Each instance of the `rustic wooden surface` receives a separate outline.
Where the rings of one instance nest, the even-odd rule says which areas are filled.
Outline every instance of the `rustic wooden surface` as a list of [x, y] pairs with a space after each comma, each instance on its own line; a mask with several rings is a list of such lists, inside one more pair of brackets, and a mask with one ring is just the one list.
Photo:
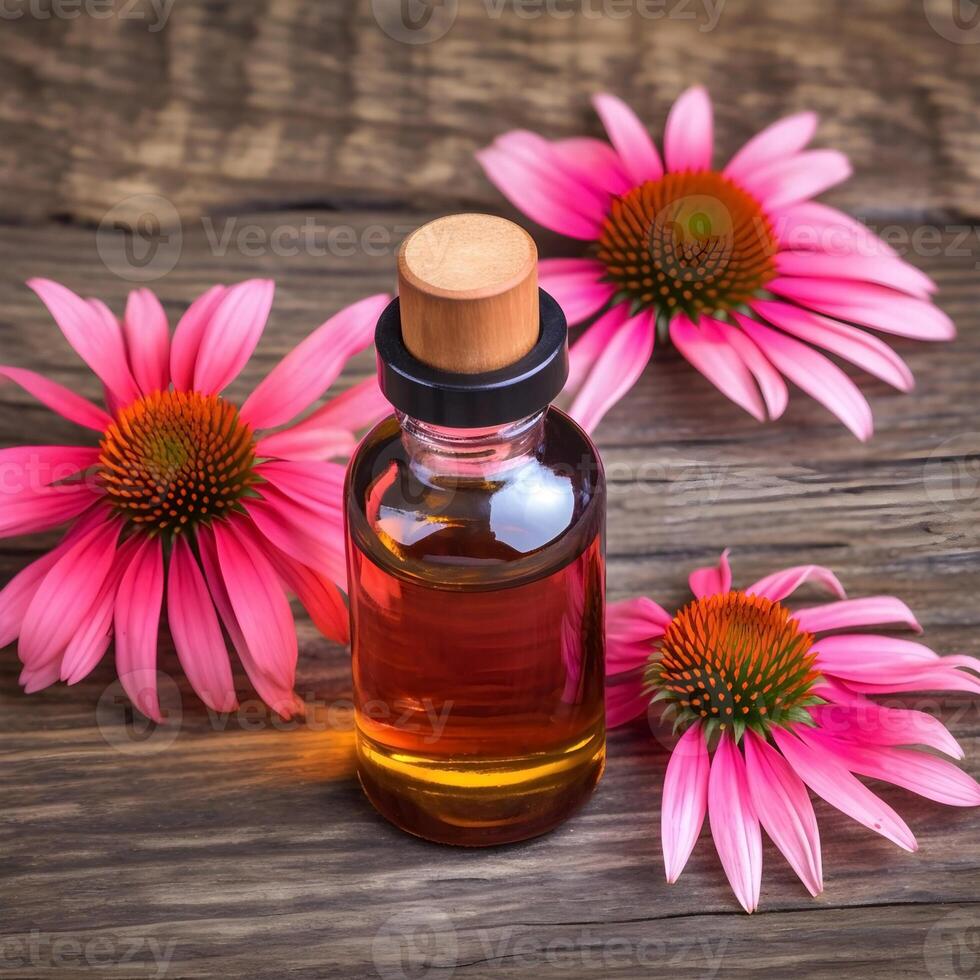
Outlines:
[[[25, 18], [1, 24], [0, 103], [0, 361], [37, 368], [95, 398], [99, 391], [22, 282], [31, 275], [54, 277], [121, 310], [128, 287], [102, 217], [132, 217], [131, 194], [164, 194], [184, 218], [181, 238], [164, 241], [158, 259], [173, 270], [153, 283], [173, 318], [207, 284], [269, 274], [280, 284], [268, 333], [236, 390], [245, 392], [290, 345], [342, 304], [393, 284], [393, 247], [417, 223], [460, 204], [510, 213], [471, 164], [471, 151], [508, 126], [526, 125], [556, 136], [595, 129], [586, 96], [602, 86], [631, 98], [657, 127], [671, 96], [694, 79], [708, 82], [717, 97], [719, 145], [727, 151], [773, 115], [810, 105], [826, 115], [819, 142], [849, 151], [858, 174], [833, 200], [902, 234], [938, 229], [909, 256], [940, 282], [939, 301], [961, 328], [955, 345], [896, 344], [919, 378], [911, 397], [861, 376], [875, 412], [877, 435], [865, 447], [798, 391], [781, 423], [760, 428], [673, 355], [664, 352], [596, 434], [611, 476], [609, 597], [650, 594], [669, 606], [685, 599], [687, 571], [731, 545], [737, 585], [786, 565], [812, 560], [833, 566], [854, 596], [890, 591], [909, 600], [938, 651], [980, 653], [980, 477], [978, 143], [978, 45], [952, 43], [930, 28], [920, 4], [727, 4], [713, 32], [683, 20], [493, 17], [465, 2], [447, 37], [428, 45], [398, 44], [379, 31], [368, 3], [179, 1], [161, 32], [131, 22]], [[353, 779], [348, 657], [301, 620], [300, 693], [312, 703], [310, 723], [285, 731], [260, 710], [216, 720], [194, 701], [168, 648], [161, 661], [174, 680], [163, 702], [183, 706], [179, 726], [146, 735], [117, 702], [108, 660], [80, 685], [23, 696], [13, 648], [0, 656], [0, 976], [213, 977], [621, 976], [980, 977], [980, 813], [944, 807], [877, 785], [919, 836], [921, 851], [909, 856], [819, 802], [827, 891], [813, 901], [768, 843], [760, 913], [739, 912], [705, 834], [678, 886], [664, 884], [657, 831], [665, 749], [643, 722], [611, 735], [608, 772], [586, 811], [546, 838], [486, 853], [444, 849], [402, 836], [372, 813]], [[0, 444], [71, 441], [78, 432], [12, 387], [0, 386]], [[975, 702], [952, 696], [924, 699], [951, 727], [967, 751], [966, 768], [980, 775], [980, 722]], [[0, 581], [52, 544], [53, 535], [2, 542]], [[329, 255], [277, 248], [312, 222]], [[538, 234], [542, 255], [573, 254], [569, 244]], [[342, 384], [371, 370], [362, 356]]]

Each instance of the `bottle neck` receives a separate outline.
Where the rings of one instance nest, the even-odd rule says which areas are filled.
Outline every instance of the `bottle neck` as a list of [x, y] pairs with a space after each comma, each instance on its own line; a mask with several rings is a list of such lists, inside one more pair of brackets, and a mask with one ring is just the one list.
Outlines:
[[542, 443], [546, 408], [522, 419], [491, 427], [464, 429], [434, 425], [398, 412], [403, 442], [413, 467], [436, 476], [451, 476], [489, 478], [515, 467], [531, 457]]

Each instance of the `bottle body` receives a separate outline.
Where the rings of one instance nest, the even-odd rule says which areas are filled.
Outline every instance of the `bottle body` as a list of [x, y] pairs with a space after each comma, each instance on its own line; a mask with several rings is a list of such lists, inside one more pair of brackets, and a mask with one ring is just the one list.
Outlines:
[[441, 842], [477, 846], [525, 839], [553, 828], [590, 796], [604, 764], [604, 547], [605, 487], [600, 461], [588, 437], [560, 411], [550, 409], [511, 425], [480, 431], [438, 429], [406, 418], [385, 420], [366, 437], [349, 466], [346, 493], [347, 544], [359, 777], [370, 800], [385, 817], [411, 833]]

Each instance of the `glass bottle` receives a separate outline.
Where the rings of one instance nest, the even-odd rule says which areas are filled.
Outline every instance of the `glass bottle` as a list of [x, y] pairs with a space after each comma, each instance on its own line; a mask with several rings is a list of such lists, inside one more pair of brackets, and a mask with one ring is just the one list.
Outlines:
[[[451, 373], [418, 360], [405, 345], [403, 315], [396, 300], [378, 323], [380, 383], [399, 411], [369, 432], [350, 463], [346, 486], [346, 517], [358, 770], [366, 794], [380, 813], [406, 831], [439, 842], [478, 846], [519, 840], [551, 830], [589, 797], [604, 765], [604, 543], [605, 487], [600, 460], [587, 435], [569, 417], [547, 404], [563, 385], [567, 364], [564, 318], [554, 301], [542, 293], [534, 345], [524, 357], [489, 372]], [[433, 394], [433, 384], [457, 388]], [[479, 240], [494, 239], [479, 225]]]

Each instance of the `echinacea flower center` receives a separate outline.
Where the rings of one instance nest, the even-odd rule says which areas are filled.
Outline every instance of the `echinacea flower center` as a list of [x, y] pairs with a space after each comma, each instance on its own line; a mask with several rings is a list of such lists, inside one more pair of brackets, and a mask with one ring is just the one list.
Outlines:
[[661, 692], [659, 697], [673, 703], [680, 723], [702, 720], [709, 728], [732, 729], [739, 738], [747, 727], [765, 735], [770, 725], [809, 720], [805, 707], [820, 701], [810, 694], [819, 674], [814, 668], [816, 654], [810, 652], [814, 636], [801, 630], [784, 605], [766, 598], [735, 591], [697, 598], [675, 616], [660, 643], [660, 652], [649, 668], [647, 681]]
[[216, 395], [172, 391], [155, 393], [140, 399], [121, 411], [116, 421], [106, 430], [101, 445], [99, 477], [112, 506], [125, 518], [146, 530], [178, 532], [189, 526], [227, 515], [254, 480], [255, 443], [250, 427], [240, 420], [237, 407]]
[[613, 202], [599, 241], [598, 256], [607, 268], [607, 277], [619, 287], [617, 297], [631, 302], [635, 308], [658, 307], [668, 318], [681, 310], [696, 321], [699, 314], [725, 311], [748, 302], [776, 273], [773, 257], [778, 249], [771, 224], [757, 200], [719, 173], [710, 172], [667, 174], [659, 180], [645, 182]]

